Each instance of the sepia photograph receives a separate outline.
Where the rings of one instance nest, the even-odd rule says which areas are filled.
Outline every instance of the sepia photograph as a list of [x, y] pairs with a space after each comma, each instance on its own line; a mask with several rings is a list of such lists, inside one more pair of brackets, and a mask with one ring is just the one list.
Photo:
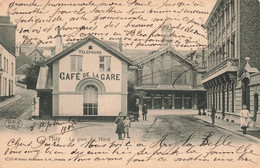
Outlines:
[[79, 0], [0, 0], [0, 168], [96, 168], [100, 167], [141, 168], [215, 168], [221, 167], [236, 168], [260, 168], [260, 0]]

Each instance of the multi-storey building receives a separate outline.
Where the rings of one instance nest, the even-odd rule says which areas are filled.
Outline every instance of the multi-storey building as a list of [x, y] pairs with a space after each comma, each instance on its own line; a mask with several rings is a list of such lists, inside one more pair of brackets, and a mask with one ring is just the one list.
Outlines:
[[202, 82], [207, 91], [207, 102], [209, 110], [213, 107], [218, 110], [217, 117], [228, 120], [233, 122], [237, 122], [239, 117], [238, 112], [241, 110], [242, 104], [246, 104], [250, 111], [257, 110], [253, 113], [257, 113], [258, 105], [254, 101], [258, 103], [253, 96], [259, 94], [259, 90], [254, 90], [250, 89], [251, 85], [250, 75], [256, 72], [260, 69], [260, 38], [259, 25], [260, 21], [259, 4], [259, 0], [218, 0], [213, 9], [205, 24], [205, 28], [207, 29], [208, 45], [207, 51], [207, 73], [203, 75]]
[[15, 36], [16, 26], [11, 23], [10, 21], [10, 17], [8, 16], [0, 16], [0, 101], [8, 97], [15, 95], [15, 44]]

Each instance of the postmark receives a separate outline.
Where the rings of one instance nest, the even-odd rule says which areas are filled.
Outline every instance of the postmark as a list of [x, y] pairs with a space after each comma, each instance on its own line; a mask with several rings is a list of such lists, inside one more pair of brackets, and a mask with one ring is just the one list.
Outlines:
[[4, 123], [5, 127], [9, 129], [16, 130], [17, 130], [22, 127], [23, 123], [20, 119], [6, 119]]

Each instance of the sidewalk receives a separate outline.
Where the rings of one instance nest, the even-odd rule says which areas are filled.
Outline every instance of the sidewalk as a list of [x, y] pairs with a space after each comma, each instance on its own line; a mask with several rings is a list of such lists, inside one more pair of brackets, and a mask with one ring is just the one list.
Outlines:
[[[247, 130], [247, 134], [245, 135], [243, 135], [242, 130], [240, 127], [240, 125], [235, 123], [230, 122], [219, 119], [215, 119], [215, 123], [214, 125], [218, 127], [227, 131], [232, 132], [238, 134], [242, 136], [245, 136], [256, 141], [260, 143], [260, 127], [249, 127]], [[199, 115], [194, 115], [194, 117], [195, 117], [206, 122], [211, 124], [212, 122], [211, 117], [207, 116]]]
[[7, 99], [2, 102], [0, 102], [0, 108], [1, 108], [14, 102], [20, 99], [22, 97], [19, 95], [15, 95], [14, 97], [10, 98]]

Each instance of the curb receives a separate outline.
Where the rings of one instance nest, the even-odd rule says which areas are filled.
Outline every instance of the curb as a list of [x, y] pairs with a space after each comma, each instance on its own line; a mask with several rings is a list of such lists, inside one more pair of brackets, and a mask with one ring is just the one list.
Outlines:
[[12, 103], [13, 103], [18, 100], [22, 98], [21, 95], [17, 95], [13, 98], [10, 98], [13, 100], [6, 100], [6, 103], [5, 101], [1, 103], [0, 104], [0, 109]]
[[[219, 125], [214, 124], [214, 126], [215, 126], [226, 131], [234, 133], [244, 137], [246, 137], [257, 142], [258, 143], [260, 143], [260, 139], [257, 138], [248, 134], [246, 134], [246, 136], [243, 134], [239, 132], [226, 128], [223, 127]], [[209, 122], [200, 118], [197, 116], [195, 116], [196, 118], [201, 120], [207, 123], [211, 124], [211, 122]]]

